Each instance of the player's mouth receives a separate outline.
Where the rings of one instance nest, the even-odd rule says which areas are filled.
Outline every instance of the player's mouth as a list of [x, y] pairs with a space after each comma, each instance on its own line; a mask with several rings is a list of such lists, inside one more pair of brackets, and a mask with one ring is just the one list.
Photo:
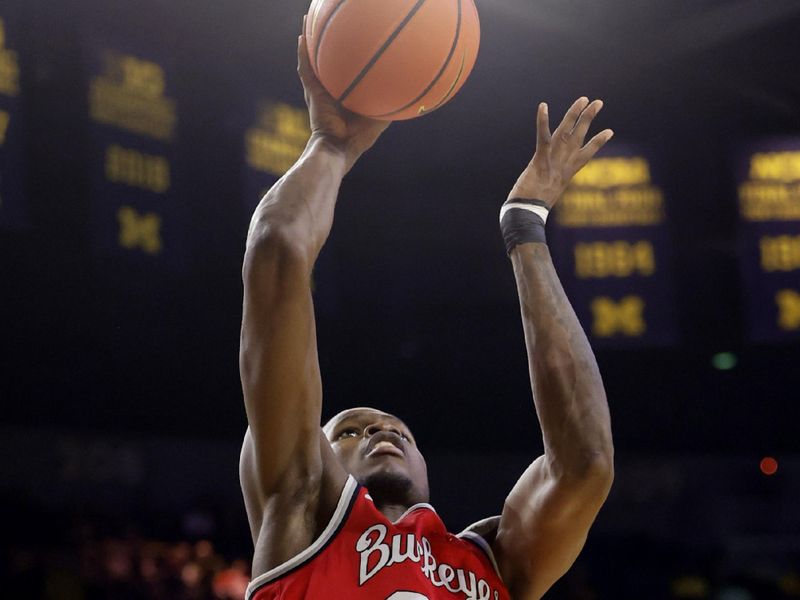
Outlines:
[[373, 449], [368, 452], [367, 458], [384, 455], [391, 455], [403, 458], [405, 453], [389, 441], [381, 441], [376, 444]]
[[402, 441], [399, 435], [393, 432], [387, 431], [375, 433], [370, 439], [366, 449], [366, 458], [384, 455], [391, 455], [403, 458], [405, 457], [405, 453], [402, 447]]

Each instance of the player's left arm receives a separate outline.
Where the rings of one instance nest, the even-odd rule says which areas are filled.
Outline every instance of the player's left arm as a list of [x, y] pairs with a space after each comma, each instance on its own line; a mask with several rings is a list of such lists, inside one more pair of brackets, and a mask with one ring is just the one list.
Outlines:
[[[557, 276], [546, 243], [534, 242], [518, 244], [510, 254], [519, 295], [534, 401], [543, 436], [545, 454], [531, 464], [506, 499], [493, 546], [501, 573], [515, 600], [537, 600], [569, 569], [583, 548], [590, 527], [608, 495], [613, 478], [613, 449], [609, 412], [602, 380], [591, 347]], [[583, 145], [589, 127], [603, 103], [582, 98], [575, 102], [554, 133], [550, 133], [546, 104], [540, 105], [537, 122], [538, 133], [536, 154], [518, 180], [509, 197], [543, 201], [549, 209], [554, 206], [574, 175], [614, 135], [609, 129], [602, 132]]]

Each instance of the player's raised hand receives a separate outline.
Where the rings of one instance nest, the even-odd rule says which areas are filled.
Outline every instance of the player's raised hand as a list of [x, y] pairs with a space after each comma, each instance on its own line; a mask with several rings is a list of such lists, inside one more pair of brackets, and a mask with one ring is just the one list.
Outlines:
[[[298, 72], [304, 88], [305, 99], [309, 109], [312, 136], [322, 137], [338, 148], [345, 152], [348, 170], [363, 152], [369, 149], [391, 122], [367, 118], [351, 112], [337, 104], [333, 97], [328, 93], [317, 78], [310, 63], [305, 33], [298, 38]], [[305, 31], [305, 16], [302, 29]]]
[[542, 199], [550, 209], [554, 206], [574, 176], [613, 136], [613, 130], [606, 129], [597, 134], [586, 144], [585, 139], [591, 123], [603, 107], [601, 99], [591, 102], [585, 97], [581, 97], [573, 103], [555, 132], [550, 132], [548, 109], [544, 102], [539, 105], [537, 117], [537, 144], [534, 156], [517, 181], [508, 198]]

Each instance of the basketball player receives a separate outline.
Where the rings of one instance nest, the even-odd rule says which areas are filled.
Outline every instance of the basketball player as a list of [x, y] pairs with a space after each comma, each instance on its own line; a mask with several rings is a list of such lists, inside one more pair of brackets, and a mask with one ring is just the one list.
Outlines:
[[255, 549], [248, 599], [491, 600], [538, 600], [572, 565], [583, 546], [589, 529], [608, 494], [613, 476], [613, 452], [609, 414], [601, 378], [590, 346], [557, 278], [544, 238], [544, 219], [576, 172], [612, 137], [610, 129], [583, 143], [591, 123], [603, 105], [600, 101], [577, 100], [551, 136], [546, 104], [539, 105], [536, 154], [517, 181], [501, 211], [501, 228], [516, 278], [529, 361], [534, 401], [544, 439], [544, 454], [532, 462], [509, 494], [499, 517], [485, 519], [457, 536], [451, 535], [428, 502], [427, 466], [407, 425], [397, 417], [372, 408], [345, 410], [320, 428], [322, 393], [310, 283], [313, 265], [330, 232], [340, 183], [362, 153], [372, 146], [388, 124], [341, 111], [313, 75], [302, 35], [299, 41], [299, 71], [310, 112], [312, 135], [300, 160], [268, 193], [256, 210], [249, 231], [243, 269], [244, 299], [240, 368], [249, 427], [241, 453], [240, 476]]

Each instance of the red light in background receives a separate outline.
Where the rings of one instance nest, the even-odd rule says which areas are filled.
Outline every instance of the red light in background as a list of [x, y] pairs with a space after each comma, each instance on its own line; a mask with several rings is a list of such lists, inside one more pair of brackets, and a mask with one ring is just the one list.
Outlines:
[[772, 457], [768, 456], [762, 459], [760, 463], [760, 469], [763, 474], [769, 476], [773, 475], [777, 472], [778, 468], [778, 463], [776, 459]]

